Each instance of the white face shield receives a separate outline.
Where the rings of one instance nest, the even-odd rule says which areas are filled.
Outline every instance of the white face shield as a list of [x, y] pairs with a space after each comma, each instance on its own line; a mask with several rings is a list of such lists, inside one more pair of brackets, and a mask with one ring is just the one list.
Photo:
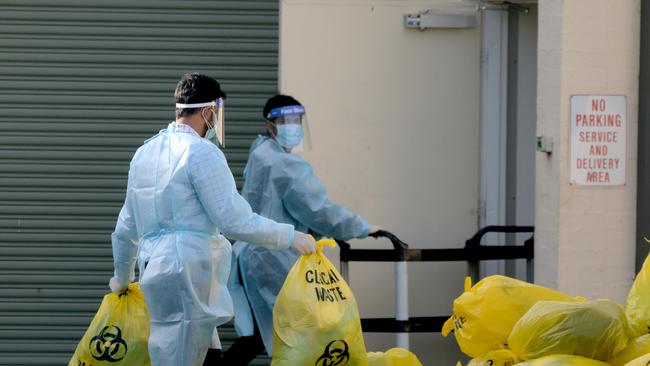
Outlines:
[[271, 110], [267, 116], [268, 120], [272, 121], [276, 128], [276, 133], [275, 138], [278, 143], [285, 148], [291, 151], [301, 151], [311, 149], [311, 140], [306, 116], [304, 107], [299, 105], [275, 108]]
[[195, 108], [214, 107], [214, 120], [211, 125], [206, 120], [206, 123], [208, 130], [205, 137], [223, 148], [225, 147], [224, 115], [224, 98], [219, 98], [211, 102], [188, 104], [176, 103], [176, 108], [186, 109], [187, 108], [191, 109]]

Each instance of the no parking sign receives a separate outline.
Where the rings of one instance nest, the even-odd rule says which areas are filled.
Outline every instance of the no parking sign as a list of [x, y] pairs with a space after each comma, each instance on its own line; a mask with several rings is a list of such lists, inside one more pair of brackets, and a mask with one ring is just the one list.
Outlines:
[[627, 129], [626, 108], [626, 96], [618, 95], [573, 95], [571, 99], [571, 156], [570, 181], [571, 185], [588, 186], [620, 186], [626, 184], [626, 160], [627, 152], [626, 133]]

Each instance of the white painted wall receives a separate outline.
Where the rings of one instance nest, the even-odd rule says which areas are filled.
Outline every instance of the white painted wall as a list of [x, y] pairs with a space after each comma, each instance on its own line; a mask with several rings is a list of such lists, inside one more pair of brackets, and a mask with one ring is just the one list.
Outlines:
[[[312, 134], [313, 150], [305, 154], [325, 184], [332, 198], [365, 216], [371, 223], [380, 225], [393, 232], [416, 248], [462, 247], [465, 241], [477, 229], [479, 152], [480, 29], [410, 31], [403, 27], [402, 15], [429, 7], [440, 8], [462, 7], [476, 2], [451, 1], [285, 0], [281, 3], [280, 74], [281, 92], [296, 96], [306, 107]], [[461, 293], [466, 266], [460, 263], [422, 263], [410, 265], [411, 316], [447, 315], [451, 313], [452, 300]], [[352, 263], [350, 271], [351, 282], [363, 317], [387, 317], [393, 315], [393, 264]], [[461, 357], [453, 337], [445, 339], [438, 334], [416, 334], [411, 337], [412, 349], [426, 365], [454, 365]], [[393, 335], [366, 334], [368, 350], [385, 350], [395, 345]], [[353, 243], [362, 247], [388, 247], [388, 243], [370, 239]]]
[[[548, 157], [543, 153], [537, 153], [536, 167], [536, 279], [540, 284], [556, 288], [572, 294], [593, 297], [604, 297], [624, 302], [634, 274], [636, 195], [636, 174], [640, 0], [619, 0], [614, 7], [609, 0], [540, 0], [538, 76], [538, 135], [552, 136], [554, 140], [554, 153]], [[623, 187], [589, 188], [569, 186], [570, 128], [570, 98], [571, 94], [618, 94], [627, 95], [628, 138], [627, 185]]]

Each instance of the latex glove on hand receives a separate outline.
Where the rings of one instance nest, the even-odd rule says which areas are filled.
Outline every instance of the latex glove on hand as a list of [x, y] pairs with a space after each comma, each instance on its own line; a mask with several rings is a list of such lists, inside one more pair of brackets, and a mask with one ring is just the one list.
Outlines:
[[316, 247], [314, 238], [309, 235], [303, 233], [298, 231], [294, 231], [294, 237], [292, 245], [292, 248], [299, 253], [303, 255], [311, 254], [316, 252]]
[[127, 288], [128, 284], [127, 285], [123, 285], [117, 281], [118, 280], [114, 277], [112, 277], [109, 281], [109, 287], [113, 293], [118, 293], [122, 291], [126, 288]]

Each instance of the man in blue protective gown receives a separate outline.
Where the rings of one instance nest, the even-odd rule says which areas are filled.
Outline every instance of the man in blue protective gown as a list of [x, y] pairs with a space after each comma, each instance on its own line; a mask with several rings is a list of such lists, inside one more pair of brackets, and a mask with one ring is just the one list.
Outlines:
[[119, 292], [133, 279], [136, 257], [140, 273], [140, 283], [151, 318], [151, 327], [148, 347], [152, 366], [201, 366], [211, 342], [220, 348], [213, 332], [217, 326], [229, 320], [233, 313], [233, 304], [226, 286], [231, 264], [231, 246], [224, 236], [287, 252], [313, 253], [316, 249], [313, 238], [296, 231], [291, 224], [275, 222], [253, 213], [248, 203], [239, 195], [224, 155], [216, 144], [223, 143], [223, 102], [225, 95], [217, 81], [205, 75], [193, 73], [183, 75], [176, 88], [176, 119], [137, 150], [130, 164], [126, 199], [119, 215], [112, 239], [115, 273], [109, 284], [112, 291]]
[[[258, 137], [253, 143], [244, 173], [245, 181], [242, 193], [256, 213], [283, 223], [294, 225], [299, 230], [343, 240], [363, 238], [379, 230], [379, 227], [369, 225], [362, 217], [329, 200], [325, 189], [310, 165], [304, 158], [290, 152], [303, 143], [305, 108], [291, 96], [277, 95], [268, 100], [263, 110], [267, 135]], [[229, 283], [235, 306], [235, 326], [240, 337], [223, 356], [224, 364], [231, 366], [246, 365], [265, 349], [271, 356], [273, 341], [273, 329], [272, 312], [276, 297], [299, 254], [289, 250], [270, 250], [245, 241], [234, 244], [235, 257]]]

